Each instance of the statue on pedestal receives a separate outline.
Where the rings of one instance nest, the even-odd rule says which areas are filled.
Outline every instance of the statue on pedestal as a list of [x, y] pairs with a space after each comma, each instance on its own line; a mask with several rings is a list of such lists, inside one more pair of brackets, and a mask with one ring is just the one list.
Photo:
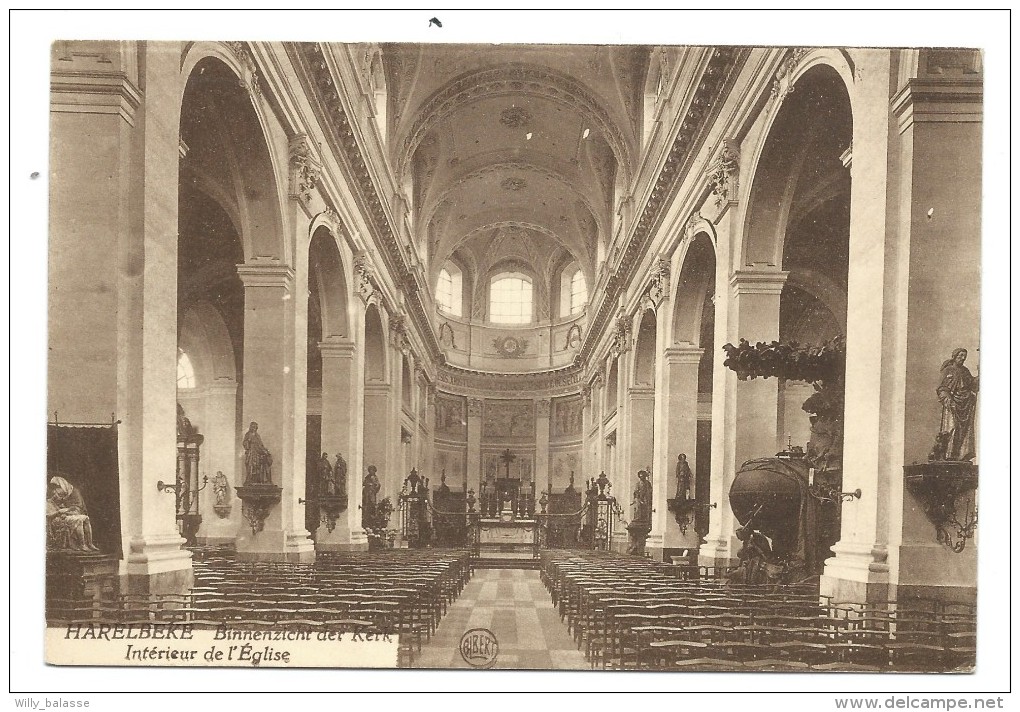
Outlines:
[[215, 498], [215, 502], [214, 506], [219, 507], [227, 506], [229, 498], [229, 484], [227, 478], [221, 471], [218, 470], [212, 481], [212, 487]]
[[968, 354], [965, 348], [957, 348], [952, 353], [951, 358], [943, 362], [940, 370], [942, 378], [936, 392], [943, 409], [939, 433], [929, 459], [936, 461], [971, 461], [976, 456], [975, 439], [975, 420], [978, 380], [964, 364]]
[[373, 465], [369, 465], [367, 473], [363, 481], [362, 508], [363, 512], [362, 517], [363, 526], [368, 526], [368, 523], [374, 522], [378, 491], [381, 489], [381, 485], [376, 474], [377, 468]]
[[644, 523], [651, 522], [652, 506], [652, 488], [649, 478], [649, 474], [645, 469], [638, 472], [638, 482], [634, 491], [634, 498], [632, 503], [633, 509], [633, 523]]
[[333, 470], [333, 475], [335, 482], [335, 495], [345, 498], [347, 497], [347, 464], [341, 453], [337, 453], [335, 459], [335, 464]]
[[336, 495], [336, 482], [333, 468], [329, 461], [328, 454], [323, 452], [318, 464], [319, 484], [319, 491], [322, 496], [332, 497]]
[[258, 432], [258, 422], [252, 421], [248, 430], [243, 439], [245, 471], [246, 475], [245, 486], [263, 484], [272, 484], [271, 476], [272, 456], [265, 447]]
[[693, 479], [693, 475], [685, 453], [679, 453], [676, 467], [676, 477], [677, 481], [675, 498], [685, 500], [690, 499]]

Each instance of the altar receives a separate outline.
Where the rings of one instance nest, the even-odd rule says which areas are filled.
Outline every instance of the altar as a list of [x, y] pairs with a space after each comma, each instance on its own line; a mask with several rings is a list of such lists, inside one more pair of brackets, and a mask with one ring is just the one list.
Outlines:
[[532, 519], [492, 518], [484, 518], [480, 520], [479, 543], [483, 545], [498, 546], [502, 550], [510, 550], [525, 546], [532, 547], [534, 543], [536, 521]]

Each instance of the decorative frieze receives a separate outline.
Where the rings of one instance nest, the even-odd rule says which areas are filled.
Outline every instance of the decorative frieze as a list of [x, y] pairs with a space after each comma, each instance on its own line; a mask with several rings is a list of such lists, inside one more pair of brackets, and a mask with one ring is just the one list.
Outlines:
[[444, 365], [437, 371], [437, 379], [440, 385], [454, 391], [461, 390], [475, 391], [489, 393], [518, 393], [524, 391], [556, 393], [569, 390], [578, 386], [581, 380], [582, 369], [574, 365], [559, 369], [537, 373], [492, 373], [468, 370], [449, 365]]

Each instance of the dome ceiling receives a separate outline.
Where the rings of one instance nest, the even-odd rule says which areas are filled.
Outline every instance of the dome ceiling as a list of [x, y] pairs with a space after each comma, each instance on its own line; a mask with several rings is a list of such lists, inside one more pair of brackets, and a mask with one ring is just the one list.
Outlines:
[[599, 243], [608, 240], [618, 185], [628, 185], [637, 150], [640, 127], [641, 94], [648, 55], [648, 48], [595, 46], [389, 45], [383, 48], [389, 104], [391, 158], [411, 199], [412, 230], [419, 244], [424, 241], [432, 279], [451, 255], [479, 270], [512, 254], [540, 275], [570, 259], [576, 260], [593, 281]]

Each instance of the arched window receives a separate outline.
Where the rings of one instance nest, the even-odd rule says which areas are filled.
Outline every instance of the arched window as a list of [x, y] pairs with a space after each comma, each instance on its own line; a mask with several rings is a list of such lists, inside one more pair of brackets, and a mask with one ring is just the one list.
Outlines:
[[587, 286], [583, 271], [577, 263], [569, 264], [562, 272], [560, 279], [560, 306], [559, 317], [564, 318], [577, 314], [584, 310], [587, 302]]
[[530, 323], [532, 319], [532, 282], [528, 276], [518, 273], [504, 273], [494, 277], [491, 282], [490, 293], [490, 321], [496, 323]]
[[196, 380], [193, 366], [189, 357], [186, 352], [179, 348], [178, 351], [177, 374], [177, 389], [191, 389], [196, 387]]
[[571, 278], [570, 287], [569, 314], [575, 314], [580, 312], [585, 308], [588, 298], [586, 281], [582, 271], [578, 269]]
[[436, 301], [439, 308], [448, 313], [458, 317], [462, 315], [462, 272], [450, 263], [440, 270], [436, 291]]

